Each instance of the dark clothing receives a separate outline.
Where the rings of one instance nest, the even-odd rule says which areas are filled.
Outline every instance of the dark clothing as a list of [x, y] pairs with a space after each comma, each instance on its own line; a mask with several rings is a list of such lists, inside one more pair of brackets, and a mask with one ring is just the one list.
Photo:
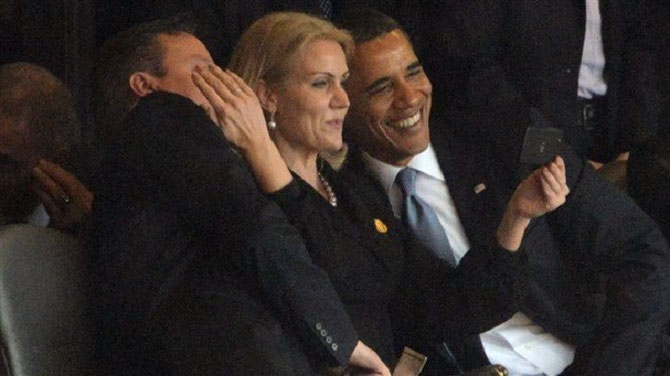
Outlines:
[[647, 214], [657, 222], [667, 239], [670, 239], [670, 134], [661, 134], [646, 143], [640, 145], [632, 151], [627, 166], [627, 192]]
[[[602, 134], [591, 134], [597, 139], [591, 139], [581, 121], [582, 114], [578, 110], [577, 95], [578, 79], [584, 42], [586, 13], [584, 0], [563, 0], [547, 2], [530, 0], [459, 1], [455, 11], [447, 15], [461, 39], [460, 45], [464, 50], [449, 52], [468, 56], [462, 60], [470, 59], [471, 69], [467, 93], [473, 109], [488, 109], [520, 104], [529, 108], [536, 108], [550, 124], [565, 131], [565, 138], [581, 156], [603, 161], [611, 160], [620, 152], [629, 151], [632, 145], [654, 135], [658, 126], [660, 111], [656, 82], [659, 73], [658, 40], [652, 20], [657, 7], [656, 0], [632, 2], [624, 0], [601, 0], [602, 36], [606, 63], [603, 77], [608, 84]], [[589, 145], [600, 137], [601, 143]]]
[[[670, 285], [670, 262], [668, 247], [656, 225], [624, 194], [604, 180], [567, 148], [562, 155], [566, 163], [568, 185], [571, 191], [566, 203], [553, 212], [532, 221], [524, 236], [523, 246], [528, 256], [530, 279], [529, 293], [522, 303], [521, 311], [546, 330], [561, 339], [577, 346], [576, 360], [566, 374], [591, 375], [652, 375], [659, 350], [661, 329], [670, 317], [670, 297], [666, 287]], [[495, 144], [503, 140], [489, 138], [488, 128], [480, 129], [462, 119], [455, 119], [460, 133], [456, 134], [434, 118], [431, 122], [431, 140], [461, 221], [472, 247], [487, 241], [494, 232], [518, 179], [515, 174], [521, 167], [513, 160], [503, 158], [509, 150], [519, 150], [523, 132], [510, 132], [504, 152]], [[457, 357], [468, 368], [479, 366], [486, 357], [480, 345], [464, 349]], [[509, 112], [498, 116], [513, 123], [519, 119]], [[486, 189], [478, 193], [472, 188], [484, 183]]]
[[523, 294], [525, 277], [522, 272], [525, 258], [522, 252], [512, 253], [498, 247], [491, 236], [488, 243], [470, 252], [456, 269], [419, 245], [394, 217], [385, 195], [370, 176], [345, 169], [337, 174], [324, 165], [323, 173], [337, 195], [338, 207], [333, 207], [310, 186], [295, 175], [292, 183], [272, 196], [303, 236], [312, 260], [326, 271], [348, 312], [361, 340], [375, 350], [389, 367], [394, 365], [404, 345], [430, 353], [444, 338], [457, 342], [468, 336], [488, 329], [509, 318], [518, 308], [514, 302]]
[[[185, 98], [161, 92], [142, 99], [128, 117], [117, 140], [111, 144], [97, 172], [94, 187], [96, 198], [93, 216], [94, 266], [99, 276], [97, 295], [102, 330], [101, 351], [114, 374], [208, 374], [304, 374], [325, 366], [345, 364], [359, 339], [327, 275], [312, 262], [298, 233], [287, 222], [280, 209], [258, 192], [252, 177], [239, 155], [230, 148], [222, 133], [198, 107]], [[326, 328], [338, 346], [337, 350], [319, 333]]]

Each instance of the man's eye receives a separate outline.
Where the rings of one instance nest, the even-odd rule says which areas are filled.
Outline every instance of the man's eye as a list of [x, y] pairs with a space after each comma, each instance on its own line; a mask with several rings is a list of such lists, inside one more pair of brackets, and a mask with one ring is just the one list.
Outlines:
[[392, 85], [386, 85], [376, 89], [370, 93], [370, 96], [373, 96], [386, 95], [392, 92]]
[[312, 83], [312, 86], [316, 88], [321, 88], [326, 87], [328, 83], [325, 81], [316, 81]]
[[416, 68], [408, 72], [408, 76], [412, 77], [420, 74], [423, 72], [423, 68], [419, 67], [420, 68]]

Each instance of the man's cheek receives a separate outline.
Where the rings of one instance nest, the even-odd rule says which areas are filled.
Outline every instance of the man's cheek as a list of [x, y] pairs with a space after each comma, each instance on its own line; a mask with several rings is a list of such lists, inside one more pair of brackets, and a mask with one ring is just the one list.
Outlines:
[[391, 137], [390, 133], [392, 130], [384, 125], [383, 121], [378, 121], [373, 124], [373, 132], [376, 136], [376, 138], [381, 139], [379, 140], [385, 141], [389, 140]]

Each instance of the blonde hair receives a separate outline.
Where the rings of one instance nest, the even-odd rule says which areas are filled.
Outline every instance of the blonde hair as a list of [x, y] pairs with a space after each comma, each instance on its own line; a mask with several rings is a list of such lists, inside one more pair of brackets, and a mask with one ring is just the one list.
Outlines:
[[339, 43], [348, 60], [353, 52], [354, 42], [348, 31], [338, 28], [329, 21], [302, 13], [294, 12], [278, 12], [269, 14], [254, 22], [245, 32], [240, 39], [233, 52], [228, 68], [237, 74], [251, 87], [255, 89], [261, 79], [269, 85], [279, 84], [289, 73], [293, 67], [296, 55], [301, 51], [302, 47], [316, 40], [330, 40]]

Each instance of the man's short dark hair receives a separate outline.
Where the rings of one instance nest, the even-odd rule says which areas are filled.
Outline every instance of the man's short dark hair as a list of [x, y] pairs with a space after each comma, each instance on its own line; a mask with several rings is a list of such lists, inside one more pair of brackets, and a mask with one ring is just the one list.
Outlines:
[[336, 20], [336, 24], [341, 28], [348, 30], [351, 34], [356, 45], [369, 41], [395, 30], [399, 30], [408, 36], [401, 25], [395, 20], [389, 16], [375, 9], [364, 7], [362, 8], [353, 8], [343, 13], [340, 18]]
[[45, 68], [29, 63], [19, 62], [0, 66], [0, 116], [10, 121], [21, 122], [28, 125], [37, 138], [40, 145], [47, 153], [44, 157], [53, 160], [57, 155], [68, 152], [79, 140], [81, 130], [73, 99], [69, 90], [63, 82]]
[[181, 15], [170, 19], [161, 19], [136, 25], [117, 34], [104, 43], [100, 50], [96, 67], [96, 94], [97, 132], [99, 137], [107, 138], [111, 136], [117, 128], [123, 118], [136, 103], [138, 99], [129, 86], [129, 77], [135, 72], [146, 72], [159, 77], [163, 76], [166, 72], [162, 64], [165, 49], [158, 40], [159, 35], [195, 34], [195, 27], [189, 15]]

